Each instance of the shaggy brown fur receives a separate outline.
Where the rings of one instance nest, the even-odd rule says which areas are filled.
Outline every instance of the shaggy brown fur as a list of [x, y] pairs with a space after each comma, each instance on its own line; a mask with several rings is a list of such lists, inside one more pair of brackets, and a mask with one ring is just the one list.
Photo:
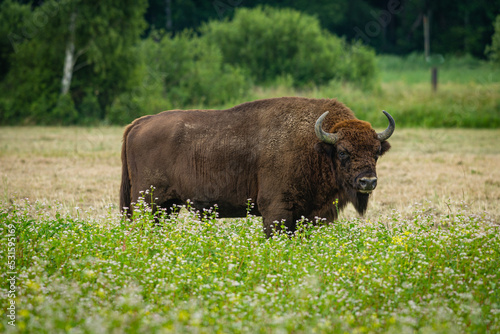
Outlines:
[[[124, 132], [122, 151], [122, 182], [120, 194], [120, 208], [128, 207], [139, 198], [140, 191], [155, 187], [156, 205], [168, 209], [174, 204], [182, 204], [189, 200], [196, 209], [207, 208], [217, 204], [220, 217], [241, 217], [246, 215], [247, 200], [252, 199], [256, 204], [253, 214], [262, 215], [265, 234], [271, 236], [274, 229], [281, 230], [276, 221], [283, 221], [288, 231], [295, 232], [296, 221], [304, 217], [312, 221], [317, 217], [333, 220], [338, 215], [333, 202], [338, 198], [338, 206], [341, 210], [348, 202], [352, 203], [361, 214], [366, 210], [369, 194], [359, 193], [359, 183], [360, 177], [376, 177], [376, 159], [390, 148], [388, 141], [380, 142], [370, 124], [356, 119], [352, 111], [336, 99], [311, 99], [295, 97], [287, 97], [248, 102], [226, 110], [174, 110], [140, 118], [131, 123]], [[330, 111], [324, 122], [323, 129], [339, 134], [339, 141], [333, 145], [320, 142], [314, 132], [315, 121], [326, 111]]]

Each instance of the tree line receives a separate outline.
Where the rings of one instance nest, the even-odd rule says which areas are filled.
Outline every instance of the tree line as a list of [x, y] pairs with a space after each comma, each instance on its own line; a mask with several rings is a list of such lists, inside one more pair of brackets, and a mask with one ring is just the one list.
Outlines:
[[150, 0], [145, 16], [150, 28], [162, 28], [172, 32], [180, 32], [187, 28], [196, 29], [205, 22], [212, 20], [221, 20], [231, 18], [239, 8], [252, 8], [265, 5], [277, 8], [289, 8], [317, 17], [321, 26], [330, 32], [339, 36], [344, 36], [347, 40], [360, 39], [375, 49], [377, 53], [407, 54], [416, 51], [423, 51], [424, 47], [423, 25], [424, 17], [428, 17], [430, 21], [431, 41], [431, 50], [436, 53], [447, 54], [470, 54], [476, 57], [484, 58], [485, 46], [490, 43], [493, 32], [493, 23], [496, 16], [500, 14], [500, 0], [477, 0], [473, 1], [433, 0], [288, 0], [211, 0], [207, 1], [193, 0]]
[[[492, 41], [494, 15], [499, 1], [454, 4], [450, 1], [370, 1], [366, 0], [304, 1], [264, 1], [226, 0], [202, 1], [148, 0], [129, 1], [52, 0], [36, 2], [5, 0], [0, 6], [0, 124], [94, 124], [98, 122], [125, 123], [138, 116], [171, 108], [223, 106], [241, 100], [254, 85], [268, 85], [284, 83], [298, 87], [321, 85], [333, 81], [351, 82], [363, 89], [374, 88], [376, 71], [375, 52], [405, 53], [423, 48], [421, 23], [424, 17], [431, 21], [431, 51], [446, 53], [466, 53], [484, 57], [486, 45]], [[499, 46], [493, 42], [486, 52], [494, 59]]]

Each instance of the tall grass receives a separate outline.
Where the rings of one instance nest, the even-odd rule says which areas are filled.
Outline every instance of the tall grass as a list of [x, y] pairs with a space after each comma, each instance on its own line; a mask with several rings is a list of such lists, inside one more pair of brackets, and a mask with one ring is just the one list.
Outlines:
[[379, 87], [371, 90], [364, 90], [354, 84], [337, 81], [332, 81], [325, 85], [309, 89], [294, 89], [284, 81], [275, 86], [254, 89], [250, 99], [294, 95], [318, 98], [338, 98], [353, 110], [358, 118], [366, 120], [378, 127], [386, 125], [386, 120], [381, 115], [381, 110], [385, 109], [393, 115], [398, 125], [403, 127], [448, 128], [452, 127], [473, 128], [500, 128], [500, 69], [491, 64], [469, 57], [447, 57], [439, 70], [439, 81], [437, 93], [432, 91], [430, 82], [431, 76], [430, 67], [425, 61], [423, 55], [414, 54], [405, 57], [378, 55]]
[[[500, 83], [500, 68], [491, 63], [467, 55], [462, 57], [454, 56], [443, 56], [441, 64], [437, 65], [438, 71], [438, 78], [440, 83], [468, 84], [471, 83], [483, 84]], [[403, 82], [409, 84], [430, 83], [431, 77], [431, 64], [427, 62], [423, 54], [417, 53], [413, 53], [406, 56], [382, 55], [377, 55], [377, 65], [379, 69], [381, 77], [381, 81], [385, 83], [394, 82]]]
[[[16, 297], [16, 327], [10, 326], [4, 313], [1, 318], [0, 329], [5, 332], [36, 333], [76, 332], [83, 333], [126, 332], [143, 333], [170, 332], [226, 332], [365, 333], [440, 332], [500, 332], [500, 261], [500, 241], [498, 227], [490, 222], [488, 216], [470, 214], [466, 206], [450, 206], [450, 212], [444, 216], [435, 214], [424, 205], [417, 205], [409, 218], [395, 212], [376, 221], [351, 220], [305, 230], [293, 238], [278, 236], [268, 240], [264, 238], [260, 219], [255, 217], [231, 220], [215, 220], [216, 211], [206, 211], [201, 215], [185, 210], [177, 217], [160, 216], [162, 227], [154, 227], [151, 210], [142, 202], [132, 223], [111, 215], [101, 219], [89, 218], [84, 211], [72, 215], [61, 212], [51, 215], [42, 204], [25, 202], [19, 205], [1, 203], [0, 215], [2, 239], [1, 254], [7, 254], [6, 234], [15, 229], [16, 270], [18, 274]], [[9, 270], [3, 257], [0, 266], [3, 281]], [[10, 300], [2, 299], [0, 310], [5, 311]]]
[[444, 62], [438, 66], [438, 92], [431, 92], [431, 67], [421, 54], [412, 54], [405, 57], [386, 56], [380, 55], [378, 59], [382, 84], [382, 94], [375, 97], [375, 103], [384, 104], [393, 109], [399, 119], [401, 125], [415, 127], [455, 127], [478, 128], [498, 128], [500, 124], [500, 68], [490, 63], [478, 60], [469, 56], [459, 57], [454, 56], [444, 57]]

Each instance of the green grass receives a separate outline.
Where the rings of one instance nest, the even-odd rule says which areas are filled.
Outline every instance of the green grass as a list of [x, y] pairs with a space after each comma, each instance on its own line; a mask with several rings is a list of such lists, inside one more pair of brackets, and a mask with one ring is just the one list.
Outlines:
[[[457, 57], [455, 56], [443, 56], [444, 62], [437, 66], [438, 70], [438, 83], [444, 83], [467, 84], [474, 83], [481, 84], [500, 83], [500, 68], [488, 62], [477, 59], [470, 56]], [[418, 53], [414, 53], [407, 56], [381, 55], [377, 56], [377, 63], [380, 73], [381, 81], [385, 83], [394, 82], [403, 82], [409, 84], [430, 83], [431, 77], [431, 65], [426, 62], [424, 55]]]
[[[450, 206], [450, 213], [438, 216], [424, 204], [415, 206], [413, 216], [405, 218], [397, 211], [376, 221], [346, 220], [322, 227], [306, 229], [294, 238], [279, 236], [269, 240], [264, 238], [260, 218], [252, 217], [230, 220], [216, 220], [210, 211], [201, 219], [190, 211], [184, 211], [176, 218], [161, 216], [162, 228], [153, 227], [150, 210], [144, 205], [136, 213], [135, 222], [127, 222], [111, 214], [103, 218], [96, 218], [84, 212], [69, 215], [45, 206], [27, 201], [20, 205], [0, 204], [1, 238], [1, 273], [4, 283], [9, 270], [5, 256], [8, 252], [7, 234], [14, 228], [16, 263], [16, 327], [10, 326], [5, 313], [1, 315], [0, 331], [32, 333], [104, 333], [109, 332], [154, 333], [158, 332], [189, 333], [273, 333], [277, 332], [318, 333], [413, 333], [500, 332], [500, 229], [485, 216], [469, 214], [466, 206]], [[1, 312], [5, 312], [10, 299], [3, 298]]]
[[408, 84], [401, 82], [382, 83], [380, 90], [370, 91], [363, 91], [349, 85], [344, 85], [340, 83], [332, 83], [327, 86], [304, 91], [297, 91], [282, 87], [266, 90], [260, 90], [254, 94], [252, 99], [295, 95], [316, 98], [336, 98], [341, 101], [354, 111], [357, 118], [368, 121], [375, 127], [387, 127], [387, 121], [381, 110], [387, 110], [394, 118], [398, 127], [427, 128], [486, 128], [495, 129], [500, 128], [500, 83], [483, 84], [459, 84], [449, 83], [441, 85], [437, 93], [432, 92], [429, 84], [424, 83], [416, 84]]
[[297, 95], [316, 98], [336, 98], [343, 102], [353, 110], [358, 118], [368, 121], [378, 127], [386, 126], [386, 120], [380, 112], [385, 109], [394, 116], [398, 127], [451, 128], [500, 128], [500, 67], [496, 67], [492, 64], [469, 57], [446, 57], [444, 62], [439, 68], [438, 92], [432, 92], [430, 80], [431, 75], [430, 68], [421, 54], [413, 54], [406, 57], [383, 55], [377, 56], [380, 86], [370, 91], [363, 90], [354, 85], [340, 82], [332, 82], [320, 87], [299, 90], [292, 88], [291, 84], [281, 80], [273, 87], [255, 89], [248, 100], [262, 98]]
[[[461, 57], [445, 56], [442, 64], [438, 66], [438, 92], [431, 92], [431, 67], [425, 60], [423, 54], [411, 54], [405, 57], [400, 57], [385, 55], [378, 56], [378, 63], [382, 87], [381, 95], [374, 94], [371, 103], [378, 105], [385, 105], [393, 110], [398, 117], [400, 125], [415, 127], [455, 127], [478, 128], [500, 128], [500, 67], [468, 56]], [[369, 111], [365, 106], [364, 110]]]

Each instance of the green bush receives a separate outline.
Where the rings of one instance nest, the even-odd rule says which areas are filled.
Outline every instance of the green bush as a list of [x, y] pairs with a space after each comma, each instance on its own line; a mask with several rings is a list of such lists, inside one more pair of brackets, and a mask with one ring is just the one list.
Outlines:
[[190, 105], [198, 105], [213, 106], [223, 104], [241, 97], [252, 84], [242, 70], [235, 66], [223, 63], [222, 53], [216, 45], [208, 43], [205, 39], [198, 38], [192, 32], [186, 32], [171, 38], [164, 38], [156, 44], [150, 40], [145, 41], [149, 52], [146, 58], [147, 63], [157, 61], [159, 74], [164, 77], [164, 92], [168, 100], [176, 107], [182, 107]]
[[108, 111], [107, 120], [112, 123], [126, 123], [141, 115], [157, 113], [164, 110], [175, 108], [212, 107], [235, 103], [245, 96], [252, 85], [246, 73], [238, 67], [223, 63], [221, 51], [214, 45], [210, 45], [207, 41], [196, 36], [191, 32], [184, 32], [174, 37], [164, 36], [156, 32], [149, 38], [142, 41], [138, 48], [142, 64], [140, 70], [141, 84], [134, 91], [118, 96]]
[[18, 119], [24, 124], [28, 125], [37, 124], [43, 125], [56, 124], [61, 124], [61, 120], [57, 114], [61, 111], [61, 108], [65, 109], [64, 105], [69, 106], [74, 105], [72, 101], [71, 102], [66, 99], [62, 99], [57, 93], [46, 91], [48, 92], [42, 92], [39, 97], [32, 102], [28, 104], [26, 109], [22, 108], [22, 103], [27, 101], [16, 101], [11, 104], [12, 112], [15, 116], [16, 115], [14, 119]]
[[124, 124], [128, 123], [137, 118], [147, 113], [146, 109], [132, 94], [128, 93], [123, 93], [116, 98], [108, 109], [107, 116], [107, 121], [112, 124]]
[[494, 62], [500, 64], [500, 15], [498, 15], [494, 23], [494, 29], [495, 31], [492, 37], [492, 44], [487, 46], [485, 52], [489, 59]]
[[311, 84], [317, 85], [325, 83], [333, 79], [346, 80], [360, 83], [364, 86], [371, 86], [375, 79], [375, 54], [366, 47], [358, 44], [351, 46], [344, 40], [321, 29], [318, 19], [291, 9], [277, 9], [265, 6], [252, 9], [241, 8], [237, 10], [232, 21], [212, 21], [201, 28], [203, 38], [207, 39], [211, 45], [217, 45], [222, 51], [224, 62], [247, 69], [258, 83], [270, 83], [280, 76], [292, 75], [295, 86], [301, 86]]
[[373, 88], [377, 74], [377, 69], [376, 58], [374, 50], [365, 47], [360, 43], [358, 42], [349, 47], [349, 52], [345, 59], [346, 67], [344, 71], [343, 77], [348, 81], [356, 83], [363, 88]]
[[90, 124], [94, 123], [98, 120], [102, 119], [102, 109], [97, 97], [96, 94], [90, 91], [87, 91], [77, 108], [79, 112], [80, 116], [80, 122], [86, 124]]
[[48, 115], [47, 123], [54, 124], [67, 125], [76, 123], [78, 119], [78, 113], [76, 109], [75, 110], [75, 105], [73, 100], [70, 94], [65, 94], [60, 96], [54, 109], [52, 109]]

